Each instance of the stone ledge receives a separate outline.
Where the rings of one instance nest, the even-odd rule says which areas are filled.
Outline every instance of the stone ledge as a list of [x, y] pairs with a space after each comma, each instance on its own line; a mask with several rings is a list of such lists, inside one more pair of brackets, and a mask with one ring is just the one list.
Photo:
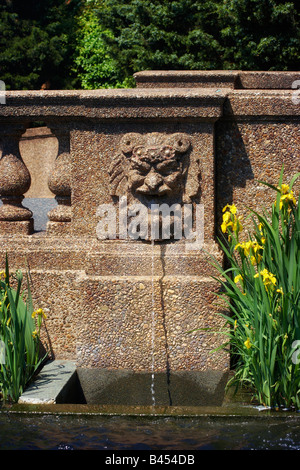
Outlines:
[[183, 118], [202, 119], [206, 121], [215, 121], [222, 113], [223, 102], [231, 89], [216, 87], [203, 89], [196, 88], [188, 89], [177, 88], [165, 89], [119, 89], [96, 90], [56, 90], [42, 92], [38, 91], [6, 91], [6, 105], [0, 107], [0, 119], [7, 123], [16, 121], [29, 122], [33, 120], [47, 120], [47, 125], [67, 118], [71, 121], [78, 121], [104, 119], [139, 119], [143, 118], [152, 119], [176, 119]]
[[138, 88], [174, 88], [172, 87], [181, 88], [197, 88], [224, 87], [233, 89], [238, 87], [237, 81], [239, 80], [239, 71], [222, 70], [206, 71], [187, 70], [183, 71], [161, 71], [143, 71], [133, 74]]
[[182, 70], [178, 71], [174, 70], [165, 71], [157, 70], [152, 71], [143, 71], [135, 73], [134, 76], [138, 88], [196, 88], [200, 89], [214, 87], [228, 88], [241, 90], [242, 89], [249, 90], [254, 89], [258, 90], [279, 89], [283, 90], [291, 89], [294, 81], [300, 79], [300, 73], [296, 71], [250, 71], [228, 70]]
[[289, 89], [291, 90], [278, 89], [260, 90], [233, 90], [228, 94], [228, 98], [224, 106], [224, 117], [230, 116], [231, 119], [233, 115], [236, 118], [240, 116], [246, 119], [275, 118], [286, 119], [288, 115], [299, 120], [300, 106], [294, 101], [294, 94], [295, 90]]
[[20, 397], [18, 403], [21, 404], [48, 404], [63, 403], [69, 389], [77, 376], [75, 363], [71, 361], [55, 360], [46, 364], [36, 378], [28, 387]]
[[189, 275], [206, 276], [216, 273], [210, 262], [212, 256], [221, 263], [223, 255], [215, 242], [204, 243], [203, 249], [193, 250], [186, 250], [185, 243], [180, 241], [169, 245], [156, 244], [152, 247], [149, 243], [114, 240], [110, 241], [101, 241], [94, 239], [75, 237], [66, 237], [66, 240], [56, 237], [32, 235], [25, 237], [0, 237], [0, 265], [5, 266], [5, 256], [7, 252], [11, 273], [15, 269], [29, 269], [31, 273], [42, 271], [46, 272], [73, 271], [78, 273], [85, 272], [90, 275], [109, 277], [131, 276], [151, 276], [153, 268], [155, 274], [161, 276], [163, 272], [167, 275], [180, 275], [184, 272]]

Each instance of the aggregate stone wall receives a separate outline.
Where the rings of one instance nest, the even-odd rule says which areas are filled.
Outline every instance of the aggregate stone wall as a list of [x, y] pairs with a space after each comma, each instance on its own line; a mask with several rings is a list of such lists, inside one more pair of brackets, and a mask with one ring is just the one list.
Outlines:
[[[300, 104], [293, 103], [294, 93], [278, 90], [263, 93], [245, 92], [236, 92], [228, 96], [228, 101], [225, 105], [223, 118], [216, 125], [217, 185], [217, 202], [218, 225], [220, 221], [221, 209], [226, 203], [235, 203], [245, 220], [251, 209], [261, 211], [265, 208], [269, 210], [276, 197], [274, 191], [259, 182], [263, 181], [277, 186], [282, 167], [284, 167], [284, 182], [288, 183], [291, 179], [300, 169], [300, 161], [299, 150], [300, 146], [299, 115]], [[294, 192], [299, 194], [300, 183], [299, 179], [294, 186]]]
[[[260, 179], [276, 185], [283, 163], [286, 181], [299, 170], [299, 105], [295, 100], [292, 84], [298, 77], [298, 73], [222, 72], [144, 72], [136, 75], [137, 89], [131, 90], [9, 92], [5, 106], [0, 106], [0, 120], [3, 139], [13, 139], [19, 126], [43, 120], [47, 127], [47, 157], [42, 148], [41, 140], [21, 141], [19, 147], [25, 163], [32, 171], [32, 185], [22, 182], [18, 185], [14, 164], [21, 161], [16, 145], [3, 145], [0, 187], [4, 207], [0, 215], [0, 256], [2, 266], [7, 251], [12, 269], [29, 269], [35, 305], [45, 309], [47, 318], [42, 340], [56, 358], [74, 359], [79, 367], [119, 370], [148, 371], [227, 370], [229, 365], [228, 353], [210, 353], [224, 341], [222, 336], [201, 331], [187, 333], [194, 329], [211, 327], [216, 330], [222, 328], [223, 321], [217, 313], [224, 309], [215, 301], [219, 286], [211, 277], [215, 273], [209, 261], [211, 255], [223, 262], [216, 243], [216, 236], [223, 208], [228, 203], [235, 203], [244, 214], [248, 206], [255, 209], [270, 205], [275, 196], [269, 189], [259, 184]], [[177, 180], [183, 191], [177, 191], [170, 177], [165, 180], [175, 192], [170, 200], [204, 205], [204, 249], [185, 251], [185, 241], [151, 243], [139, 240], [100, 240], [97, 236], [98, 206], [105, 203], [118, 207], [118, 197], [123, 194], [135, 200], [132, 169], [127, 164], [139, 157], [137, 147], [131, 148], [129, 136], [134, 134], [133, 141], [143, 139], [143, 157], [181, 163], [182, 178]], [[26, 187], [25, 195], [31, 197], [56, 197], [58, 208], [50, 214], [46, 231], [33, 233], [29, 214], [21, 207], [22, 189]], [[115, 174], [110, 169], [114, 162], [119, 165]], [[112, 190], [113, 176], [120, 182]], [[161, 143], [167, 153], [162, 157]], [[179, 166], [173, 166], [173, 172], [179, 172]], [[51, 188], [45, 183], [52, 177]], [[179, 145], [186, 145], [186, 154]], [[159, 201], [167, 201], [164, 195]]]

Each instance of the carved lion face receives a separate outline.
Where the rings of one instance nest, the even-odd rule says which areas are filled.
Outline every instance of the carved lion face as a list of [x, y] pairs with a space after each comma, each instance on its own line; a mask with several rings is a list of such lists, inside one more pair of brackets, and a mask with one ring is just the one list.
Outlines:
[[182, 191], [184, 167], [183, 162], [183, 154], [187, 151], [190, 146], [190, 142], [185, 134], [174, 134], [167, 136], [156, 133], [145, 135], [132, 133], [124, 136], [121, 142], [121, 149], [125, 158], [123, 165], [127, 178], [127, 191], [132, 194], [145, 196], [150, 199], [158, 197], [175, 195]]
[[134, 149], [132, 155], [128, 183], [129, 188], [136, 193], [148, 196], [162, 196], [177, 193], [181, 186], [182, 174], [180, 163], [176, 157], [174, 149], [170, 146], [154, 147], [145, 147], [141, 146]]

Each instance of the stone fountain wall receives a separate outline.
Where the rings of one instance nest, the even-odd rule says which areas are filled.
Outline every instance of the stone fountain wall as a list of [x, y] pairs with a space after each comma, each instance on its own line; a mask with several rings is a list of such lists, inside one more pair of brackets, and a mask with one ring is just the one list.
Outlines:
[[[209, 261], [211, 254], [223, 261], [216, 243], [217, 228], [220, 223], [222, 206], [234, 202], [243, 213], [246, 207], [258, 208], [270, 205], [275, 195], [257, 182], [261, 179], [276, 184], [283, 162], [287, 181], [299, 168], [299, 106], [294, 84], [300, 74], [287, 72], [216, 72], [142, 72], [136, 75], [137, 88], [125, 90], [7, 92], [5, 105], [0, 105], [2, 156], [0, 163], [0, 193], [3, 204], [0, 209], [0, 256], [2, 266], [7, 251], [11, 268], [29, 269], [35, 305], [44, 308], [47, 317], [43, 340], [57, 359], [73, 359], [79, 367], [135, 372], [224, 371], [229, 369], [228, 353], [210, 353], [224, 340], [221, 335], [203, 332], [187, 333], [196, 328], [222, 328], [223, 321], [217, 313], [223, 307], [215, 303], [218, 285], [212, 278], [214, 271]], [[126, 196], [130, 203], [137, 202], [147, 205], [152, 198], [157, 202], [202, 205], [204, 209], [204, 245], [198, 249], [186, 249], [186, 240], [158, 241], [124, 239], [117, 233], [114, 239], [98, 239], [99, 205], [108, 204], [117, 208], [121, 196]], [[33, 168], [34, 189], [40, 179], [43, 192], [40, 197], [56, 196], [57, 206], [49, 213], [46, 232], [34, 232], [31, 212], [22, 206], [23, 194], [30, 195], [30, 174], [24, 162]], [[35, 121], [43, 121], [50, 133], [48, 137], [56, 157], [52, 171], [47, 167], [50, 157], [46, 159], [41, 146], [37, 155], [19, 139]], [[164, 190], [158, 191], [155, 171], [146, 185], [145, 180], [147, 171], [154, 166], [168, 166], [164, 175]]]

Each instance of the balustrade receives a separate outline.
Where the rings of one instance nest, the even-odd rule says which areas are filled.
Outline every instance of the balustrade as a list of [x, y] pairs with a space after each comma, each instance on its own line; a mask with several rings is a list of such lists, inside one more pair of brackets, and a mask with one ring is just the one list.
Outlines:
[[16, 234], [22, 234], [27, 235], [32, 233], [33, 229], [33, 225], [32, 212], [22, 205], [24, 194], [30, 188], [31, 180], [30, 174], [22, 159], [19, 149], [19, 141], [26, 128], [26, 125], [16, 124], [2, 124], [0, 133], [2, 146], [2, 153], [0, 163], [0, 196], [3, 204], [0, 208], [0, 232], [7, 235]]
[[50, 175], [48, 182], [49, 189], [54, 193], [58, 205], [48, 213], [49, 221], [47, 225], [47, 233], [62, 234], [68, 232], [71, 219], [71, 175], [70, 152], [70, 131], [63, 127], [50, 125], [51, 130], [58, 140], [58, 152], [53, 169]]
[[[120, 145], [123, 136], [134, 132], [150, 138], [153, 133], [160, 133], [162, 138], [179, 132], [188, 135], [190, 143], [185, 170], [181, 184], [185, 191], [195, 203], [201, 202], [205, 207], [205, 237], [211, 240], [215, 234], [215, 217], [227, 202], [234, 202], [238, 198], [241, 205], [260, 205], [265, 196], [265, 192], [258, 192], [255, 177], [277, 181], [277, 174], [283, 162], [288, 176], [298, 168], [299, 124], [300, 107], [295, 101], [295, 90], [292, 86], [298, 77], [296, 73], [235, 72], [231, 73], [204, 72], [190, 73], [177, 71], [171, 74], [151, 72], [136, 76], [138, 88], [131, 90], [74, 90], [37, 92], [29, 91], [6, 91], [5, 103], [0, 103], [0, 133], [1, 145], [0, 166], [0, 236], [13, 235], [29, 235], [33, 233], [33, 215], [23, 200], [31, 184], [30, 163], [22, 159], [19, 148], [19, 140], [31, 121], [44, 121], [57, 139], [59, 144], [56, 160], [49, 178], [48, 185], [58, 205], [49, 212], [46, 233], [52, 235], [71, 234], [75, 236], [95, 236], [98, 221], [97, 208], [102, 203], [116, 203], [116, 195], [111, 195], [109, 168], [114, 159], [122, 158], [117, 178], [123, 178], [124, 187], [120, 193], [129, 190], [125, 179], [133, 179], [135, 174], [132, 168], [127, 171], [130, 160]], [[44, 173], [40, 172], [39, 178], [47, 179], [46, 168]], [[155, 86], [163, 84], [164, 88]]]
[[[24, 194], [29, 190], [31, 183], [31, 176], [29, 171], [22, 158], [19, 148], [20, 139], [27, 127], [27, 124], [15, 123], [1, 123], [0, 137], [1, 141], [0, 174], [0, 196], [2, 203], [0, 210], [0, 235], [29, 235], [33, 233], [33, 215], [32, 211], [23, 206], [22, 202], [24, 198]], [[68, 233], [71, 219], [71, 176], [70, 153], [70, 131], [65, 127], [50, 124], [49, 126], [52, 132], [58, 140], [58, 151], [56, 159], [48, 180], [49, 189], [55, 194], [55, 198], [57, 202], [57, 207], [53, 208], [48, 214], [47, 233], [63, 235], [64, 233]]]

